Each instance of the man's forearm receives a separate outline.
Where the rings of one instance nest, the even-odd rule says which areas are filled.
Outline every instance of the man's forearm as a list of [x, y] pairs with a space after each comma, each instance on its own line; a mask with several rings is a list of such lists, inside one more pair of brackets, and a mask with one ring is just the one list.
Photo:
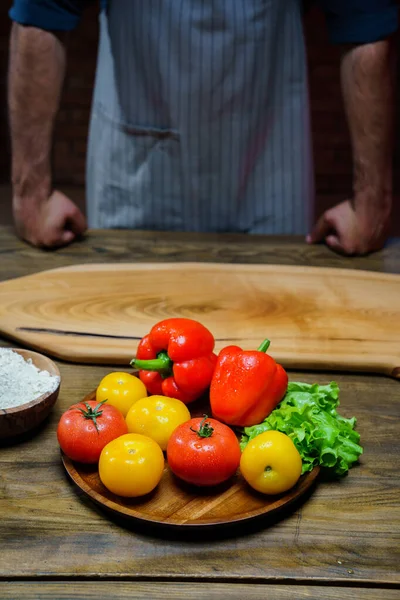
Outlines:
[[55, 34], [32, 27], [25, 27], [14, 23], [12, 27], [10, 47], [8, 99], [12, 150], [12, 178], [14, 190], [14, 197], [35, 198], [40, 196], [47, 198], [51, 185], [51, 157], [52, 137], [55, 118], [58, 110], [65, 71], [65, 50], [63, 44]]
[[357, 203], [366, 204], [377, 204], [376, 208], [386, 214], [390, 211], [392, 191], [392, 160], [394, 117], [394, 92], [393, 59], [394, 50], [392, 39], [358, 46], [347, 51], [342, 60], [342, 88], [353, 148], [354, 190], [354, 201], [357, 209]]

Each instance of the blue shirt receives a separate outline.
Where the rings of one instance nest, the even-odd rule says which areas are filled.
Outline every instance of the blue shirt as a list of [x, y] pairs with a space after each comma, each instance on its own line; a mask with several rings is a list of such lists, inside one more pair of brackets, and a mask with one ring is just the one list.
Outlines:
[[[334, 43], [367, 43], [377, 41], [390, 35], [396, 31], [398, 26], [398, 7], [397, 0], [317, 0], [319, 4], [325, 12], [330, 40]], [[65, 31], [74, 29], [78, 24], [85, 8], [92, 0], [15, 0], [9, 14], [11, 19], [21, 24], [35, 26], [46, 30]], [[99, 0], [102, 9], [106, 8], [108, 0]]]

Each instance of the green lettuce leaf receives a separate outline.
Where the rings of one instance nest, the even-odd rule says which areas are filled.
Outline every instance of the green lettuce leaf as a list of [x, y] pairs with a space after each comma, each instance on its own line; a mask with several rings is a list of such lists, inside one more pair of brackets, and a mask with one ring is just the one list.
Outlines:
[[359, 444], [360, 436], [355, 430], [356, 418], [347, 419], [338, 414], [337, 409], [339, 405], [339, 386], [334, 382], [324, 385], [290, 382], [285, 397], [274, 411], [260, 424], [244, 428], [241, 440], [242, 451], [249, 441], [265, 431], [272, 430], [277, 430], [288, 435], [292, 440], [300, 453], [303, 465], [302, 473], [311, 471], [317, 464], [333, 475], [340, 476], [345, 475], [362, 453], [363, 449]]

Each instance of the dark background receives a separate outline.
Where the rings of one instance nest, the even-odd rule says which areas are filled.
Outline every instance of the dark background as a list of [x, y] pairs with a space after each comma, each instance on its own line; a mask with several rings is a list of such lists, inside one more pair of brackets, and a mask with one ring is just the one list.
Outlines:
[[[305, 19], [305, 30], [309, 69], [314, 153], [317, 197], [316, 216], [329, 206], [350, 196], [352, 187], [350, 142], [341, 98], [339, 65], [340, 61], [340, 48], [328, 44], [323, 15], [316, 9], [311, 9]], [[57, 121], [54, 148], [54, 182], [82, 205], [84, 201], [85, 161], [88, 124], [96, 61], [98, 26], [98, 9], [94, 6], [87, 10], [79, 28], [70, 37], [67, 74], [61, 109]], [[10, 197], [9, 180], [10, 160], [6, 102], [7, 64], [10, 23], [7, 13], [11, 2], [3, 2], [0, 12], [0, 222], [10, 221]], [[399, 200], [400, 180], [400, 146], [397, 135], [394, 161], [395, 171], [395, 210], [393, 216], [393, 233], [400, 236], [400, 204]], [[395, 132], [400, 131], [398, 119]]]

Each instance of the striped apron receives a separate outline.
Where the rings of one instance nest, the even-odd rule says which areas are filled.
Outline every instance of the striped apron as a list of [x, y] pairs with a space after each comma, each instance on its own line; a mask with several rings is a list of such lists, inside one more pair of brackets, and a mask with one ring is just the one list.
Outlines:
[[91, 117], [87, 166], [87, 199], [89, 226], [96, 228], [125, 228], [158, 230], [301, 234], [307, 231], [313, 196], [313, 186], [306, 65], [299, 0], [110, 0], [108, 9], [102, 12], [98, 63]]

